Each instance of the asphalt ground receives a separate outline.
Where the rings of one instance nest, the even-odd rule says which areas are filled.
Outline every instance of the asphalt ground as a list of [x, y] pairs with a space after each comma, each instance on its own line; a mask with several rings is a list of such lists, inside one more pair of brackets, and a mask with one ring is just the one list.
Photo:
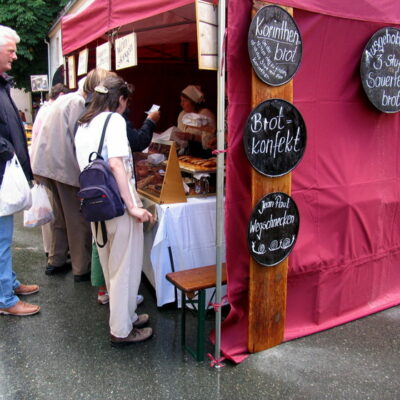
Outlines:
[[[154, 336], [150, 341], [120, 349], [109, 346], [108, 307], [96, 303], [96, 290], [87, 282], [74, 282], [71, 272], [58, 276], [46, 276], [44, 272], [46, 261], [42, 248], [40, 228], [28, 229], [22, 227], [21, 215], [15, 221], [14, 244], [14, 263], [18, 278], [24, 283], [36, 283], [40, 285], [40, 292], [24, 299], [41, 305], [42, 309], [38, 315], [27, 317], [0, 316], [0, 400], [116, 399], [154, 400], [181, 399], [187, 400], [252, 399], [380, 399], [400, 399], [400, 307], [395, 307], [359, 320], [313, 335], [284, 343], [274, 348], [252, 355], [238, 366], [227, 361], [222, 369], [211, 368], [209, 361], [197, 362], [181, 348], [179, 311], [172, 307], [156, 308], [154, 293], [148, 284], [143, 280], [140, 291], [146, 298], [138, 311], [150, 313]], [[207, 320], [207, 330], [213, 329], [214, 323], [212, 313]], [[194, 333], [194, 321], [189, 320], [189, 337]], [[213, 352], [212, 344], [207, 342], [207, 351]]]

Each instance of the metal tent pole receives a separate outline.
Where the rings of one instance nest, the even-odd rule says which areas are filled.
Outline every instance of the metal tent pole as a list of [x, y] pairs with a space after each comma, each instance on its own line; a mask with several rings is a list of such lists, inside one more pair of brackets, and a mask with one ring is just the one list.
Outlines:
[[[216, 293], [216, 304], [221, 304], [222, 256], [222, 243], [224, 228], [224, 164], [225, 128], [225, 42], [224, 44], [226, 25], [226, 0], [219, 0], [218, 7], [218, 75], [217, 82], [218, 94], [217, 109], [217, 150], [219, 150], [217, 157], [217, 177], [216, 200]], [[220, 359], [221, 335], [221, 307], [217, 307], [215, 319], [215, 352], [214, 356], [216, 361]], [[214, 367], [221, 367], [220, 363], [216, 362]]]

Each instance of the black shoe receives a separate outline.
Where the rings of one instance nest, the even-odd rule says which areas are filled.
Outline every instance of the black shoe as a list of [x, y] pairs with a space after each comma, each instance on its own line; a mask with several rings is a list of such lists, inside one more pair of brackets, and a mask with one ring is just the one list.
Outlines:
[[70, 263], [66, 263], [61, 266], [54, 266], [50, 264], [47, 264], [45, 272], [46, 275], [53, 275], [67, 272], [70, 268], [71, 270], [71, 265]]
[[88, 272], [88, 273], [81, 275], [74, 275], [74, 281], [77, 282], [89, 281], [91, 278], [91, 272]]

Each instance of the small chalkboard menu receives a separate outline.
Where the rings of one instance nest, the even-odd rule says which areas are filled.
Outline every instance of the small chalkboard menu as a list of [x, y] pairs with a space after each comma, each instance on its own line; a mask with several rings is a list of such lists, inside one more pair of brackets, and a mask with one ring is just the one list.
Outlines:
[[300, 161], [304, 153], [306, 145], [306, 127], [302, 116], [294, 105], [282, 99], [270, 99], [261, 103], [250, 113], [245, 127], [244, 142], [245, 152], [252, 166], [260, 173], [266, 176], [274, 177], [281, 176], [291, 171]]
[[264, 82], [273, 86], [278, 86], [287, 83], [294, 75], [298, 68], [302, 54], [302, 42], [300, 32], [296, 24], [291, 15], [282, 8], [274, 5], [270, 5], [261, 8], [256, 14], [251, 23], [248, 35], [248, 48], [250, 60], [254, 70], [259, 78]]
[[363, 51], [360, 69], [362, 85], [369, 99], [376, 108], [385, 113], [392, 113], [400, 111], [400, 29], [392, 27], [386, 27], [379, 30], [371, 37]]
[[286, 194], [281, 192], [275, 192], [267, 195], [261, 199], [254, 209], [248, 227], [248, 244], [250, 253], [255, 260], [260, 264], [264, 266], [273, 266], [279, 263], [285, 259], [293, 249], [298, 235], [299, 225], [299, 215], [297, 207], [292, 198]]

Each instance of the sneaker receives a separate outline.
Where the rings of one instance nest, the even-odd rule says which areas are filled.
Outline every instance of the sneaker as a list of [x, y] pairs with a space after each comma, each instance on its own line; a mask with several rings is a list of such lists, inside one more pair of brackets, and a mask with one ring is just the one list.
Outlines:
[[101, 291], [99, 290], [98, 292], [97, 301], [99, 304], [104, 305], [108, 304], [109, 302], [109, 296], [107, 291]]
[[142, 342], [150, 338], [152, 338], [151, 337], [153, 333], [152, 328], [148, 327], [140, 329], [136, 328], [133, 328], [129, 335], [127, 337], [123, 338], [119, 338], [112, 335], [110, 335], [111, 346], [120, 347], [128, 345], [135, 343]]
[[[100, 304], [105, 305], [109, 303], [109, 295], [107, 291], [98, 291], [98, 293], [97, 302]], [[143, 296], [139, 294], [137, 297], [136, 302], [137, 300], [137, 305], [143, 304], [144, 298]]]

